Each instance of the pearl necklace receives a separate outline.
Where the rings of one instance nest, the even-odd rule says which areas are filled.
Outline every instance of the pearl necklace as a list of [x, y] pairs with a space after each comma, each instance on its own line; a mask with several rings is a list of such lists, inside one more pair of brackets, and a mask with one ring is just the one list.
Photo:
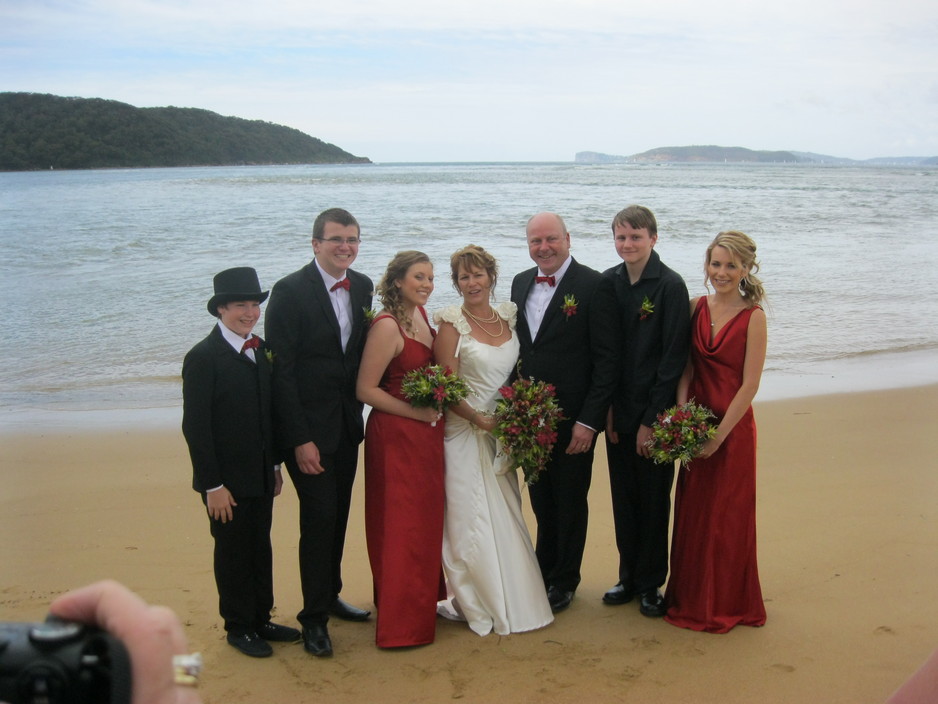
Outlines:
[[[494, 309], [491, 309], [492, 313], [492, 318], [481, 318], [474, 315], [463, 306], [460, 308], [464, 314], [476, 322], [481, 331], [490, 337], [497, 338], [503, 334], [504, 328], [504, 324], [502, 319]], [[485, 329], [484, 324], [491, 325], [498, 322], [498, 332], [494, 334]]]

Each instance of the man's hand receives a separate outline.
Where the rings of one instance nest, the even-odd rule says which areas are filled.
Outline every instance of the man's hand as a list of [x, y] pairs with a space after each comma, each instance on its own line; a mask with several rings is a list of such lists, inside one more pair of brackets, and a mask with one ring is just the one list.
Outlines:
[[643, 424], [639, 426], [636, 438], [636, 453], [640, 456], [647, 458], [651, 457], [651, 450], [647, 443], [652, 439], [653, 435], [652, 428]]
[[586, 426], [579, 423], [574, 423], [571, 440], [566, 450], [566, 454], [575, 454], [587, 452], [591, 449], [593, 441], [595, 435], [595, 431]]
[[295, 456], [299, 470], [303, 473], [316, 475], [321, 473], [325, 470], [320, 463], [320, 454], [316, 444], [311, 441], [295, 447]]
[[283, 479], [281, 470], [279, 465], [275, 468], [274, 476], [275, 474], [274, 493], [275, 497], [280, 495], [282, 490], [283, 483]]
[[212, 492], [207, 492], [206, 497], [207, 511], [211, 518], [226, 523], [234, 518], [232, 508], [237, 505], [230, 492], [226, 487], [222, 487]]
[[619, 440], [618, 434], [614, 427], [612, 406], [607, 412], [606, 427], [606, 434], [608, 441], [612, 444], [618, 444]]

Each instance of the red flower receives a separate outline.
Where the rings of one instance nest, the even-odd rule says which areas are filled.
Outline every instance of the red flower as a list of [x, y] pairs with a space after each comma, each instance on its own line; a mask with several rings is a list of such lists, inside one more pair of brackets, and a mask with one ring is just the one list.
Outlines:
[[543, 431], [538, 433], [536, 437], [537, 444], [544, 446], [548, 445], [552, 445], [556, 442], [557, 436], [557, 432]]

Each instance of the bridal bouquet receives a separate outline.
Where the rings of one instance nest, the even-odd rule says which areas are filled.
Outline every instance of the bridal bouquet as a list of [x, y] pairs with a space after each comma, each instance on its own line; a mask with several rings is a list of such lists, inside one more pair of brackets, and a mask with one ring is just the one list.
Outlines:
[[501, 443], [500, 453], [508, 457], [513, 466], [521, 468], [527, 485], [534, 483], [545, 466], [557, 439], [556, 425], [564, 418], [556, 399], [554, 386], [546, 383], [518, 377], [510, 386], [501, 387], [499, 391], [502, 397], [497, 403], [494, 415], [496, 423], [493, 434]]
[[715, 417], [711, 410], [691, 400], [683, 404], [671, 408], [660, 414], [652, 427], [652, 437], [647, 444], [651, 451], [651, 456], [655, 463], [662, 464], [673, 463], [676, 459], [685, 464], [690, 462], [696, 455], [703, 444], [715, 435], [717, 427], [709, 421]]
[[402, 392], [409, 402], [416, 407], [433, 407], [442, 412], [445, 408], [458, 403], [467, 397], [471, 391], [466, 382], [449, 368], [438, 365], [429, 365], [425, 367], [412, 370], [405, 375], [402, 381]]

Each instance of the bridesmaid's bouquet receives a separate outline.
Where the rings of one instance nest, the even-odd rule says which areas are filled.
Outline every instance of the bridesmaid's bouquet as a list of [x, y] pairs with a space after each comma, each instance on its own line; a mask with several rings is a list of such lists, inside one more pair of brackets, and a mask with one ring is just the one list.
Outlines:
[[501, 443], [500, 454], [507, 456], [514, 467], [521, 467], [526, 484], [533, 484], [545, 467], [557, 439], [556, 427], [564, 417], [555, 397], [555, 389], [551, 384], [519, 377], [509, 386], [503, 386], [499, 390], [502, 397], [497, 403], [494, 416], [496, 422], [493, 434]]
[[646, 445], [651, 449], [651, 456], [656, 464], [667, 464], [679, 460], [684, 464], [689, 463], [697, 454], [701, 446], [716, 434], [716, 426], [709, 421], [716, 418], [709, 408], [695, 403], [692, 399], [686, 403], [673, 407], [658, 415], [656, 422], [652, 426], [652, 437]]
[[433, 407], [441, 412], [448, 407], [457, 404], [468, 396], [471, 390], [467, 383], [448, 367], [444, 367], [440, 365], [429, 365], [424, 367], [412, 370], [405, 375], [402, 381], [402, 392], [409, 402], [416, 407]]

